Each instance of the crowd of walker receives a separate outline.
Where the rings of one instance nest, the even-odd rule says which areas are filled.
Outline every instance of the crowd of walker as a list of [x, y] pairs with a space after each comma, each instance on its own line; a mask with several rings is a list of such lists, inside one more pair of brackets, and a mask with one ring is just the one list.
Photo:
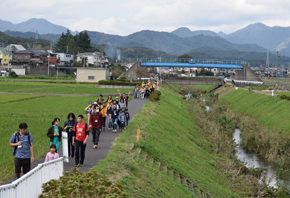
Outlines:
[[[99, 143], [100, 133], [105, 130], [106, 122], [108, 125], [107, 129], [112, 131], [113, 133], [117, 133], [117, 129], [122, 132], [128, 125], [130, 120], [130, 114], [128, 110], [128, 103], [131, 92], [127, 94], [121, 94], [118, 88], [119, 98], [117, 95], [114, 100], [110, 94], [106, 100], [104, 100], [102, 93], [95, 102], [89, 101], [88, 106], [84, 109], [85, 113], [84, 115], [78, 115], [76, 120], [75, 113], [69, 113], [63, 128], [60, 125], [60, 118], [55, 118], [47, 131], [47, 136], [50, 140], [49, 152], [47, 154], [44, 161], [47, 162], [59, 158], [58, 150], [59, 150], [61, 144], [63, 131], [67, 132], [68, 138], [68, 154], [70, 158], [74, 158], [76, 167], [84, 165], [86, 146], [90, 131], [92, 135], [93, 148], [97, 150]], [[16, 177], [19, 178], [21, 173], [25, 174], [30, 171], [31, 165], [34, 161], [34, 155], [33, 144], [34, 140], [31, 134], [27, 131], [28, 125], [25, 123], [20, 123], [18, 131], [14, 133], [10, 139], [10, 145], [13, 149], [12, 153], [15, 157], [14, 164]], [[144, 83], [139, 87], [138, 85], [133, 89], [134, 99], [141, 99], [148, 98], [152, 92], [158, 87], [158, 82]], [[83, 120], [87, 118], [88, 124]]]

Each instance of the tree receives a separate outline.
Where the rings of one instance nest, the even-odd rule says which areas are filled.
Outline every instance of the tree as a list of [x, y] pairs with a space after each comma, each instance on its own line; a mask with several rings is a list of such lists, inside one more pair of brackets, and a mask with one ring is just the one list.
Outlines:
[[135, 70], [137, 77], [141, 80], [142, 77], [147, 77], [148, 76], [148, 72], [146, 67], [138, 67], [140, 68]]
[[199, 74], [202, 76], [212, 76], [215, 74], [213, 72], [206, 70], [203, 68], [202, 68]]
[[117, 69], [112, 72], [112, 77], [116, 79], [117, 78], [123, 73], [121, 70]]

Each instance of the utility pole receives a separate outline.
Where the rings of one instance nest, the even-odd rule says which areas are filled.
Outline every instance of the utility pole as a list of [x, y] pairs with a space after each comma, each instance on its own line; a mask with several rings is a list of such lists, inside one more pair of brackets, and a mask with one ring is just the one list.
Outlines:
[[277, 57], [276, 70], [277, 68], [276, 73], [276, 86], [278, 86], [278, 80], [277, 82], [278, 78], [278, 60], [279, 56], [278, 55], [278, 50], [277, 52]]

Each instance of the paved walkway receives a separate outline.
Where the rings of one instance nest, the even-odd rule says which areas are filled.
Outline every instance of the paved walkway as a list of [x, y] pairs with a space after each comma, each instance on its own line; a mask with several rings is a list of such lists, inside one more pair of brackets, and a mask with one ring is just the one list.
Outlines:
[[[93, 146], [92, 138], [92, 134], [90, 133], [87, 144], [85, 155], [84, 166], [79, 168], [80, 171], [86, 171], [90, 170], [108, 155], [108, 152], [111, 150], [114, 140], [121, 134], [118, 130], [117, 133], [112, 133], [112, 131], [107, 129], [107, 122], [106, 124], [106, 130], [101, 132], [98, 148], [99, 149], [94, 149]], [[147, 99], [133, 99], [129, 101], [128, 106], [128, 112], [129, 110], [131, 120], [128, 122], [130, 123], [135, 115], [140, 112], [145, 103], [149, 100]], [[73, 159], [70, 159], [69, 163], [64, 163], [64, 171], [69, 171], [74, 167], [75, 163], [74, 157]], [[33, 163], [31, 168], [32, 168], [36, 167], [39, 163], [43, 163], [44, 162], [44, 158], [42, 158], [37, 160]], [[59, 153], [61, 157], [62, 155], [62, 151], [61, 147]]]

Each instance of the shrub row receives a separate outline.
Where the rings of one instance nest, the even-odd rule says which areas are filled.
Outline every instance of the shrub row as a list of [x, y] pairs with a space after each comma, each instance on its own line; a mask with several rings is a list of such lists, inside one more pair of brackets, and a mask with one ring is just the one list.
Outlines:
[[141, 83], [142, 82], [129, 82], [123, 81], [107, 80], [100, 80], [98, 83], [98, 84], [103, 85], [123, 85], [134, 86], [139, 85], [140, 87]]

